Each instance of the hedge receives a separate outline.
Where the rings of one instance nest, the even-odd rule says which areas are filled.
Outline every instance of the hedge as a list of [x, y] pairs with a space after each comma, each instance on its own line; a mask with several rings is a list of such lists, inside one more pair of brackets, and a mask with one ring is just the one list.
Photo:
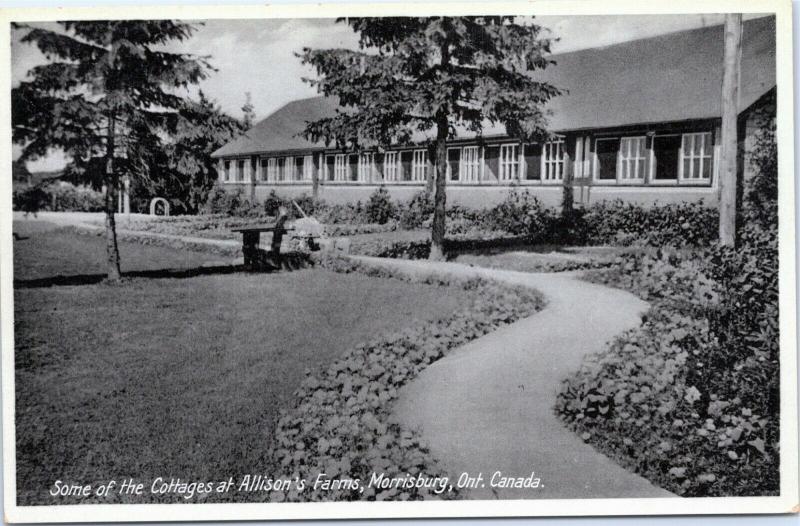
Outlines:
[[[398, 500], [458, 497], [457, 490], [441, 493], [429, 487], [375, 489], [367, 486], [372, 473], [384, 473], [388, 477], [447, 477], [418, 435], [390, 420], [392, 405], [400, 389], [428, 365], [441, 358], [453, 349], [500, 327], [532, 314], [543, 307], [542, 297], [534, 291], [503, 286], [480, 279], [463, 280], [443, 275], [431, 275], [415, 278], [393, 270], [368, 265], [346, 258], [326, 256], [319, 262], [323, 267], [338, 272], [363, 272], [372, 276], [421, 282], [444, 286], [459, 286], [472, 292], [472, 302], [446, 319], [419, 324], [400, 332], [378, 336], [373, 340], [350, 350], [322, 373], [309, 374], [297, 392], [295, 407], [282, 413], [274, 433], [274, 447], [270, 463], [285, 478], [298, 478], [307, 480], [305, 491], [271, 492], [266, 496], [273, 501]], [[320, 472], [330, 477], [354, 478], [362, 481], [359, 489], [345, 488], [326, 490], [309, 488]]]

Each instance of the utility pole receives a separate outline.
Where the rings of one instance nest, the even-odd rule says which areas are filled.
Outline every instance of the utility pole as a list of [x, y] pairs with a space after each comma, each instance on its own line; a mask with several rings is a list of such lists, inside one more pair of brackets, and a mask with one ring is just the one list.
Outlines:
[[736, 226], [737, 208], [736, 204], [737, 186], [737, 173], [738, 135], [737, 130], [742, 40], [742, 14], [726, 14], [724, 28], [724, 57], [722, 87], [722, 110], [719, 209], [719, 235], [720, 243], [725, 246], [736, 246]]

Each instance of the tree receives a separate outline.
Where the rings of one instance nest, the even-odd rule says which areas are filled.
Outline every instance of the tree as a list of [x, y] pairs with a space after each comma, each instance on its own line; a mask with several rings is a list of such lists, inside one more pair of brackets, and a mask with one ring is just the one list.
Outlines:
[[105, 190], [105, 217], [108, 279], [114, 281], [120, 278], [119, 256], [114, 217], [116, 195], [123, 177], [133, 178], [146, 171], [149, 157], [161, 147], [163, 135], [174, 131], [178, 121], [178, 110], [185, 107], [185, 100], [178, 94], [180, 90], [203, 79], [210, 67], [204, 59], [160, 50], [169, 42], [189, 39], [195, 26], [174, 21], [125, 20], [121, 21], [80, 21], [60, 22], [55, 30], [18, 25], [14, 28], [27, 31], [21, 41], [36, 45], [50, 62], [30, 69], [27, 79], [12, 90], [12, 120], [14, 141], [24, 146], [22, 160], [44, 156], [54, 147], [63, 150], [69, 158], [64, 177]]
[[541, 28], [531, 22], [523, 22], [509, 16], [488, 17], [362, 18], [339, 19], [359, 34], [360, 50], [335, 49], [313, 50], [304, 48], [301, 59], [316, 69], [319, 77], [308, 81], [323, 94], [337, 97], [343, 109], [332, 117], [308, 123], [305, 132], [307, 137], [355, 149], [362, 143], [374, 143], [383, 148], [393, 144], [410, 143], [415, 134], [432, 132], [434, 138], [429, 150], [435, 154], [435, 187], [431, 259], [444, 258], [447, 152], [446, 141], [454, 136], [458, 127], [480, 135], [485, 121], [504, 124], [510, 136], [526, 141], [543, 140], [547, 137], [544, 103], [561, 92], [556, 87], [535, 79], [532, 73], [548, 66], [551, 40], [541, 36]]
[[721, 160], [719, 204], [720, 211], [719, 226], [720, 244], [727, 246], [736, 246], [737, 196], [737, 178], [738, 132], [737, 128], [741, 54], [742, 14], [726, 14], [724, 29], [724, 56], [722, 90]]
[[185, 213], [197, 213], [206, 200], [218, 177], [216, 162], [211, 157], [212, 152], [239, 136], [247, 130], [247, 124], [222, 112], [215, 102], [209, 99], [201, 89], [197, 100], [186, 101], [178, 113], [178, 118], [174, 132], [165, 141], [165, 146], [151, 153], [151, 160], [148, 164], [148, 170], [139, 178], [140, 192], [148, 196], [166, 196], [170, 201], [171, 209]]

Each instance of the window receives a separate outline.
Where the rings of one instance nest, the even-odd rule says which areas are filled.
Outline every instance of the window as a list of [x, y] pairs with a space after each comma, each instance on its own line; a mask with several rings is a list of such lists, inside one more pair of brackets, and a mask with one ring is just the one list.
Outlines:
[[448, 148], [447, 151], [446, 178], [451, 181], [458, 181], [460, 177], [460, 160], [461, 148]]
[[478, 146], [467, 146], [462, 148], [460, 168], [461, 170], [461, 180], [467, 182], [478, 182], [480, 179], [480, 152]]
[[293, 181], [295, 178], [295, 165], [293, 157], [287, 157], [283, 159], [283, 167], [282, 181]]
[[652, 180], [657, 181], [675, 181], [678, 177], [682, 139], [682, 135], [656, 135], [653, 139], [654, 172]]
[[710, 180], [713, 163], [713, 149], [710, 131], [701, 133], [695, 133], [683, 134], [682, 139], [682, 160], [681, 181], [706, 181]]
[[646, 137], [622, 137], [620, 141], [619, 160], [620, 158], [619, 171], [619, 179], [622, 181], [643, 181], [646, 167]]
[[308, 181], [312, 180], [313, 176], [314, 164], [312, 155], [307, 155], [303, 157], [302, 172], [302, 179]]
[[427, 174], [427, 150], [414, 150], [413, 154], [412, 171], [412, 180], [417, 181], [425, 181]]
[[267, 181], [274, 182], [278, 180], [278, 160], [275, 158], [268, 158], [267, 161]]
[[400, 170], [399, 165], [399, 156], [398, 152], [386, 152], [384, 156], [384, 179], [387, 181], [398, 181], [399, 179], [398, 175]]
[[239, 160], [237, 163], [237, 181], [244, 181], [245, 169], [245, 160]]
[[544, 144], [542, 158], [542, 178], [544, 182], [554, 182], [563, 180], [564, 164], [564, 143], [563, 139], [558, 139]]
[[335, 158], [334, 173], [334, 181], [346, 181], [348, 177], [347, 155], [343, 154], [336, 154]]
[[371, 182], [372, 178], [372, 172], [374, 164], [374, 153], [363, 153], [359, 155], [358, 164], [358, 182]]
[[230, 181], [230, 161], [224, 161], [223, 164], [223, 180], [226, 181]]
[[620, 142], [619, 138], [608, 138], [604, 139], [597, 139], [595, 147], [596, 155], [596, 165], [595, 170], [596, 178], [603, 181], [616, 180], [618, 157]]
[[517, 145], [513, 144], [501, 145], [500, 152], [500, 180], [507, 181], [518, 179], [519, 175], [519, 159]]

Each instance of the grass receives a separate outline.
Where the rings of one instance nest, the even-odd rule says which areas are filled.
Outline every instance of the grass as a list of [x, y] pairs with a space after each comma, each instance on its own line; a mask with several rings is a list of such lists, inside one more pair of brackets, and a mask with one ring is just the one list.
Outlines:
[[[14, 223], [14, 232], [24, 239], [14, 241], [14, 281], [23, 281], [62, 276], [89, 275], [102, 274], [106, 273], [105, 256], [105, 238], [101, 235], [78, 235], [55, 224], [42, 221], [20, 221]], [[217, 255], [207, 253], [184, 250], [171, 250], [160, 247], [129, 242], [119, 241], [122, 272], [168, 269], [183, 269], [215, 264], [230, 264], [228, 260]]]
[[[78, 501], [54, 499], [47, 494], [56, 478], [68, 483], [94, 484], [131, 477], [146, 484], [157, 476], [196, 480], [219, 480], [264, 472], [274, 418], [281, 407], [288, 406], [307, 369], [322, 370], [346, 350], [381, 333], [448, 316], [466, 299], [465, 292], [386, 280], [310, 269], [291, 273], [207, 275], [185, 279], [132, 278], [118, 286], [100, 284], [15, 289], [15, 372], [18, 505], [73, 503]], [[15, 265], [27, 276], [101, 269], [94, 238], [50, 232], [40, 233], [15, 245]], [[166, 264], [195, 264], [204, 257], [166, 248], [138, 245], [122, 255], [125, 268]], [[145, 498], [136, 498], [130, 502], [156, 501], [146, 492]], [[46, 257], [32, 263], [28, 257]]]

